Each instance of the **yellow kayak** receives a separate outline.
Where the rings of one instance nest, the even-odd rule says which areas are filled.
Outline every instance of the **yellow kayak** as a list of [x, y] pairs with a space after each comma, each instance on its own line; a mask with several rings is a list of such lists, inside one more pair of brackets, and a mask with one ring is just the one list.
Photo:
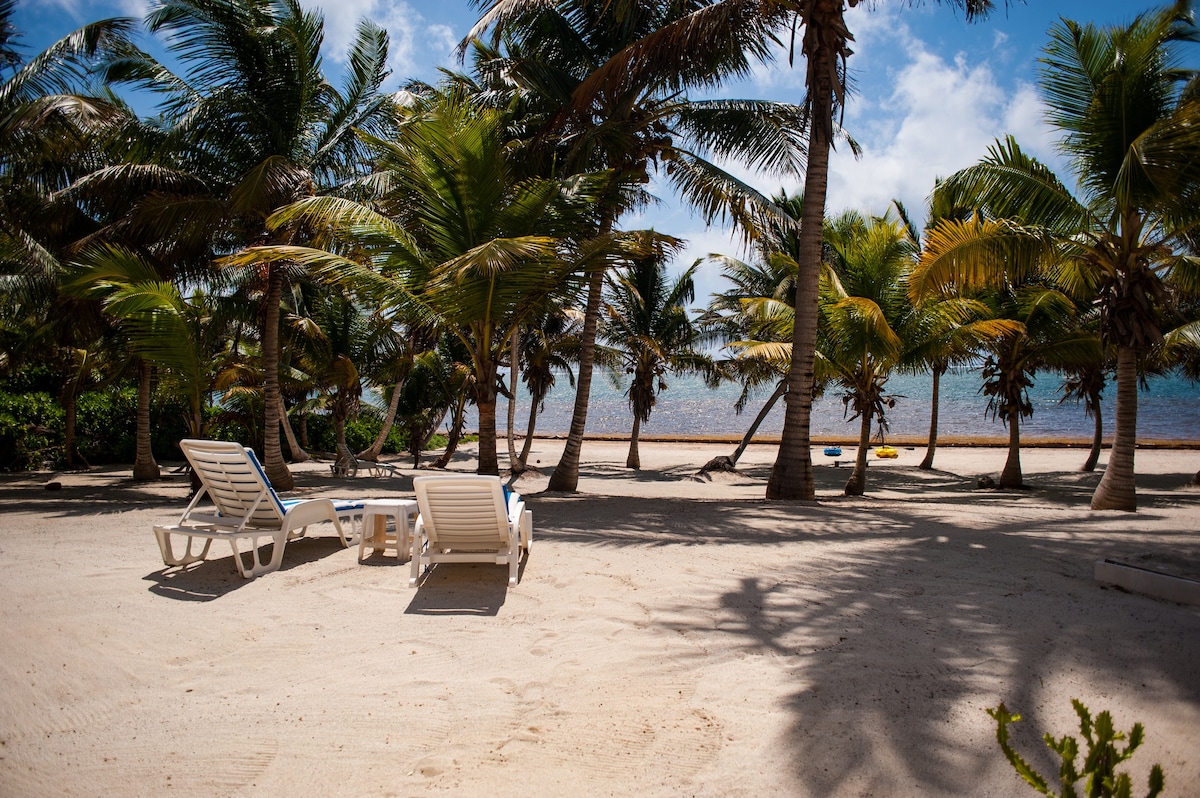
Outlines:
[[885, 445], [875, 448], [875, 456], [878, 458], [898, 458], [898, 450], [894, 447]]

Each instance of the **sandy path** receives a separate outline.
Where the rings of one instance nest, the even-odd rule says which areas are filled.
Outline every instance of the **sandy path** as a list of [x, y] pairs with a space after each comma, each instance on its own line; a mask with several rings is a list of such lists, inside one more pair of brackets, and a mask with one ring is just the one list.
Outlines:
[[[625, 471], [623, 445], [587, 443], [582, 496], [540, 494], [546, 475], [526, 475], [519, 484], [535, 513], [536, 540], [518, 587], [509, 589], [500, 567], [440, 566], [416, 592], [407, 588], [407, 566], [380, 555], [362, 565], [328, 533], [288, 546], [282, 570], [252, 581], [239, 579], [226, 553], [189, 570], [163, 569], [149, 526], [175, 517], [184, 505], [182, 477], [143, 488], [121, 471], [62, 475], [63, 491], [42, 490], [47, 475], [0, 475], [0, 679], [0, 795], [416, 795], [706, 795], [888, 796], [1031, 795], [1000, 757], [986, 709], [1002, 700], [1028, 718], [1013, 730], [1020, 747], [1046, 772], [1039, 734], [1077, 732], [1070, 698], [1113, 712], [1120, 728], [1143, 722], [1148, 740], [1129, 765], [1141, 794], [1150, 763], [1163, 764], [1171, 796], [1200, 792], [1200, 610], [1099, 587], [1090, 574], [1096, 558], [1146, 553], [1200, 560], [1200, 492], [1182, 487], [1200, 462], [1197, 452], [1139, 452], [1142, 509], [1136, 514], [1090, 512], [1086, 499], [1099, 476], [1074, 473], [1083, 451], [1032, 450], [1023, 459], [1030, 489], [1015, 494], [975, 489], [975, 477], [1003, 465], [1003, 451], [944, 449], [932, 475], [915, 469], [921, 450], [872, 466], [867, 498], [849, 500], [836, 495], [849, 470], [820, 467], [820, 504], [767, 503], [759, 498], [773, 451], [751, 448], [740, 475], [692, 481], [697, 466], [730, 446], [643, 445], [644, 472]], [[316, 463], [298, 474], [301, 492], [408, 496], [409, 478], [334, 480]], [[539, 442], [536, 458], [553, 463], [560, 443]], [[453, 467], [470, 468], [469, 451]]]

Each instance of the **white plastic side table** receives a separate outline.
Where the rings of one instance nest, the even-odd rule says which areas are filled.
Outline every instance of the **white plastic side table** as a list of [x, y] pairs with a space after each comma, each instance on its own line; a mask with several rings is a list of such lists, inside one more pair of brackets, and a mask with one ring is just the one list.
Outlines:
[[[412, 519], [417, 512], [418, 505], [415, 500], [395, 499], [366, 500], [363, 505], [358, 560], [362, 561], [367, 552], [394, 550], [398, 559], [403, 559], [405, 552], [411, 552]], [[389, 534], [388, 525], [389, 518], [393, 521], [394, 530]]]

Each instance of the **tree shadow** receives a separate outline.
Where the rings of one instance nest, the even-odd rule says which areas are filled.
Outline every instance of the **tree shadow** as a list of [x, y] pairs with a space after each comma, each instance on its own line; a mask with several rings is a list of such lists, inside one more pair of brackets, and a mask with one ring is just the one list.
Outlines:
[[[1172, 701], [1200, 704], [1200, 682], [1194, 664], [1200, 656], [1200, 616], [1190, 609], [1102, 588], [1091, 577], [1092, 562], [1136, 539], [1136, 533], [1103, 538], [1088, 532], [1089, 518], [1038, 526], [1012, 513], [975, 515], [968, 526], [925, 513], [918, 527], [904, 508], [882, 507], [872, 513], [875, 526], [863, 525], [861, 508], [791, 506], [773, 513], [793, 519], [779, 533], [797, 541], [833, 538], [835, 545], [811, 548], [810, 556], [782, 559], [765, 574], [744, 577], [711, 605], [681, 604], [669, 610], [663, 626], [679, 634], [730, 635], [740, 650], [781, 660], [797, 686], [783, 705], [792, 718], [787, 741], [796, 761], [795, 776], [814, 794], [891, 794], [901, 782], [920, 785], [931, 793], [954, 794], [962, 788], [964, 772], [982, 772], [1002, 761], [990, 744], [960, 740], [956, 717], [1004, 701], [1027, 717], [1013, 735], [1043, 773], [1056, 769], [1035, 735], [1062, 706], [1044, 706], [1043, 685], [1065, 671], [1084, 666], [1109, 684], [1147, 687]], [[709, 533], [746, 541], [762, 540], [764, 533], [736, 513], [717, 510]], [[1152, 549], [1183, 549], [1200, 558], [1200, 540], [1183, 530], [1172, 540], [1141, 541]], [[836, 544], [844, 541], [875, 543], [850, 550]], [[1144, 620], [1130, 636], [1130, 615]]]

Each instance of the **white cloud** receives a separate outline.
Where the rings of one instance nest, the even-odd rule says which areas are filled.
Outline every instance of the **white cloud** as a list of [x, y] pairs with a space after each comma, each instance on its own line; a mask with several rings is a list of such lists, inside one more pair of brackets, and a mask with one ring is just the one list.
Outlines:
[[431, 22], [408, 3], [397, 0], [302, 0], [305, 7], [321, 9], [325, 17], [326, 55], [333, 63], [346, 64], [346, 55], [355, 38], [359, 21], [364, 18], [369, 19], [387, 31], [390, 38], [389, 63], [394, 78], [407, 79], [417, 73], [432, 75], [436, 66], [453, 64], [453, 48], [459, 39], [448, 25]]
[[962, 53], [949, 62], [929, 52], [918, 41], [910, 47], [909, 61], [896, 73], [892, 92], [867, 114], [851, 105], [847, 126], [866, 150], [859, 161], [843, 150], [832, 156], [828, 207], [832, 213], [845, 207], [881, 213], [893, 198], [900, 198], [918, 223], [923, 222], [925, 205], [935, 177], [944, 177], [979, 160], [994, 140], [1010, 132], [1030, 152], [1045, 160], [1053, 155], [1053, 135], [1042, 120], [1043, 110], [1031, 86], [1019, 85], [1012, 91], [1002, 88], [988, 62], [973, 63]]

